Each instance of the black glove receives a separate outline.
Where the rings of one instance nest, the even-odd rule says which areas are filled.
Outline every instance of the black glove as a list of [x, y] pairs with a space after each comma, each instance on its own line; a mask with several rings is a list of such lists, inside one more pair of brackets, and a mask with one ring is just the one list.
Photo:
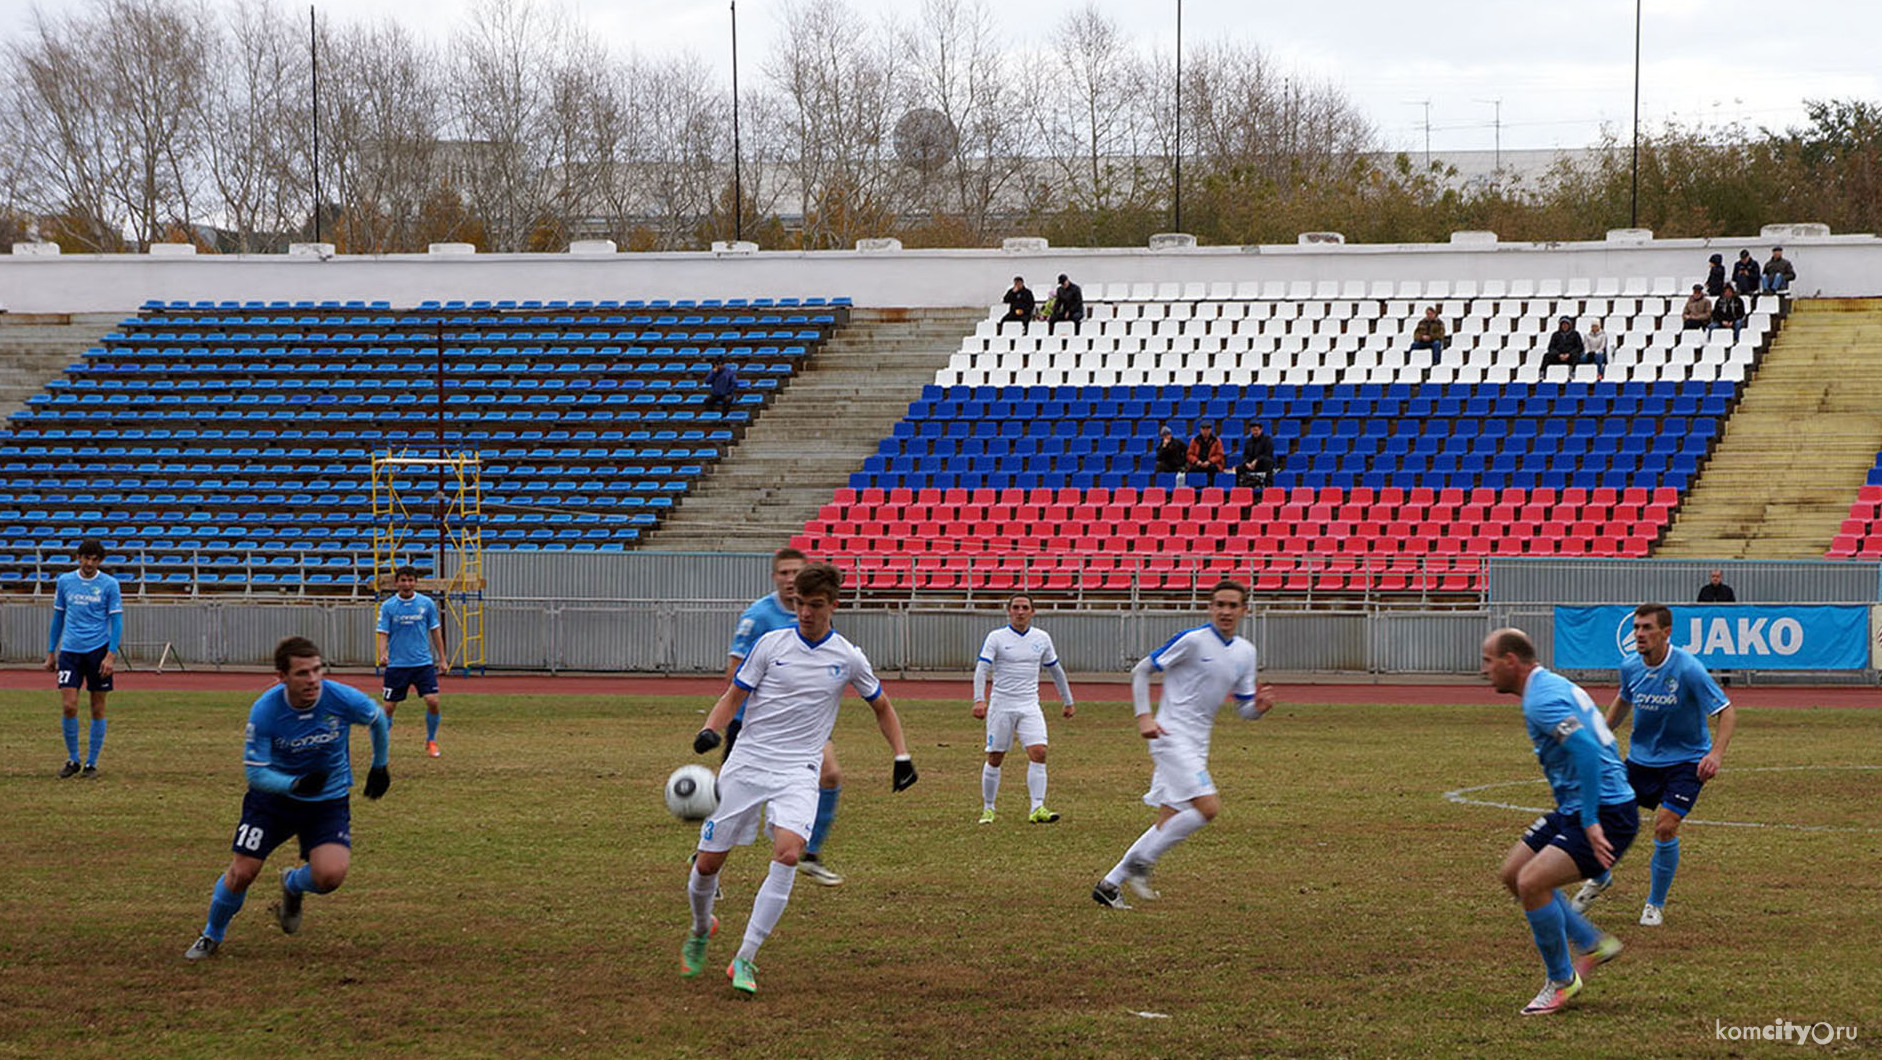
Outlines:
[[362, 793], [369, 799], [380, 799], [389, 788], [391, 782], [388, 766], [375, 766], [370, 768]]
[[893, 779], [892, 783], [893, 791], [900, 792], [915, 784], [918, 778], [917, 772], [911, 758], [904, 756], [898, 756], [893, 763]]
[[706, 728], [699, 731], [693, 742], [693, 749], [696, 754], [705, 754], [720, 745], [722, 737], [716, 731]]
[[329, 772], [325, 770], [317, 770], [302, 775], [294, 780], [289, 789], [290, 794], [302, 797], [311, 797], [319, 794], [325, 787], [329, 778]]

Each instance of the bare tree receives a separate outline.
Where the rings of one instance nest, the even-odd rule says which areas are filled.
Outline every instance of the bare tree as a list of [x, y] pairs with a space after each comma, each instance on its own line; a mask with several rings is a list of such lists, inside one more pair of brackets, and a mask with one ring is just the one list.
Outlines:
[[321, 122], [323, 195], [338, 206], [333, 240], [343, 252], [376, 253], [422, 249], [430, 236], [455, 237], [458, 233], [425, 231], [424, 215], [428, 203], [440, 195], [444, 184], [439, 165], [443, 90], [436, 73], [436, 55], [397, 24], [384, 20], [376, 25], [346, 29], [336, 34], [322, 26]]
[[948, 205], [960, 215], [965, 237], [977, 242], [991, 235], [991, 217], [1000, 198], [1021, 173], [1030, 124], [1019, 116], [1025, 105], [1010, 74], [1008, 58], [1001, 49], [991, 10], [984, 0], [924, 0], [916, 21], [902, 31], [901, 51], [912, 73], [907, 88], [912, 106], [934, 109], [945, 121], [948, 165], [936, 172], [950, 194]]
[[295, 22], [264, 0], [235, 0], [229, 13], [227, 46], [214, 65], [214, 90], [203, 115], [207, 173], [217, 195], [220, 215], [241, 253], [283, 249], [281, 235], [295, 229], [309, 207], [310, 164], [309, 105], [310, 67], [306, 41]]
[[1047, 63], [1038, 64], [1033, 114], [1052, 165], [1062, 180], [1057, 205], [1100, 213], [1137, 204], [1145, 189], [1144, 152], [1152, 121], [1152, 102], [1146, 98], [1147, 70], [1116, 23], [1091, 3], [1066, 15], [1054, 31], [1054, 44]]
[[112, 194], [141, 246], [164, 240], [171, 225], [189, 229], [194, 222], [193, 200], [201, 179], [202, 117], [207, 99], [209, 66], [215, 45], [215, 22], [206, 8], [193, 0], [100, 0], [95, 14], [100, 24], [93, 39], [99, 46], [94, 78], [106, 101], [114, 145], [122, 164]]

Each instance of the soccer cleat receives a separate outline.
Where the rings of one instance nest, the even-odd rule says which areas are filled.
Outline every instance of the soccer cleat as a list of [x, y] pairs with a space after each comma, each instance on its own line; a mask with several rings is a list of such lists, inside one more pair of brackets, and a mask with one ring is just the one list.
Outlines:
[[98, 775], [98, 767], [94, 764], [86, 764], [80, 772], [80, 779], [95, 779]]
[[1613, 879], [1610, 873], [1600, 878], [1586, 880], [1569, 903], [1571, 910], [1581, 915], [1593, 901], [1612, 885]]
[[1127, 863], [1125, 884], [1137, 897], [1148, 901], [1157, 899], [1160, 895], [1150, 884], [1151, 865], [1145, 862], [1133, 860]]
[[434, 758], [441, 757], [441, 752], [437, 743], [435, 740], [428, 740], [425, 745], [425, 749], [428, 756]]
[[1624, 947], [1620, 940], [1611, 935], [1603, 935], [1596, 945], [1576, 958], [1574, 965], [1577, 975], [1586, 976], [1596, 968], [1612, 960], [1620, 955]]
[[756, 981], [756, 962], [735, 958], [726, 970], [734, 989], [749, 995], [755, 995], [757, 990]]
[[682, 946], [681, 976], [688, 978], [696, 977], [703, 972], [708, 941], [718, 930], [719, 922], [716, 916], [712, 916], [707, 935], [688, 935]]
[[838, 886], [844, 882], [844, 878], [823, 864], [816, 854], [805, 853], [800, 858], [797, 867], [799, 873], [809, 878], [812, 882], [825, 886]]
[[1579, 975], [1575, 975], [1567, 982], [1546, 981], [1542, 989], [1530, 1003], [1520, 1010], [1520, 1014], [1527, 1016], [1552, 1014], [1564, 1008], [1567, 1002], [1581, 991], [1583, 985]]
[[287, 934], [297, 933], [301, 925], [302, 915], [303, 895], [291, 893], [286, 884], [287, 874], [282, 875], [281, 896], [279, 903], [270, 907], [282, 931]]
[[1048, 824], [1057, 822], [1060, 818], [1060, 814], [1050, 810], [1042, 805], [1031, 812], [1028, 818], [1029, 823], [1040, 824]]
[[982, 825], [995, 823], [997, 815], [995, 810], [990, 808], [982, 810], [977, 823]]
[[1647, 902], [1643, 907], [1639, 922], [1643, 926], [1663, 926], [1663, 906]]
[[1102, 879], [1092, 890], [1092, 897], [1098, 904], [1114, 909], [1127, 910], [1133, 908], [1125, 899], [1118, 886]]
[[192, 961], [204, 959], [213, 955], [219, 947], [219, 941], [203, 934], [185, 951], [184, 958]]
[[57, 779], [66, 779], [77, 775], [81, 770], [80, 764], [76, 761], [68, 761], [57, 774]]

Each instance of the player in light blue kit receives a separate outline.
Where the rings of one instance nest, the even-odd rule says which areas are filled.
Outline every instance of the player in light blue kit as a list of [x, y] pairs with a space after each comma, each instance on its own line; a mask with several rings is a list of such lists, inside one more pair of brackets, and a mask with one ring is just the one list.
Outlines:
[[[1499, 872], [1504, 886], [1520, 900], [1546, 971], [1545, 985], [1520, 1014], [1543, 1015], [1560, 1011], [1583, 987], [1583, 975], [1621, 953], [1622, 943], [1598, 930], [1571, 907], [1558, 888], [1574, 880], [1596, 876], [1612, 866], [1630, 845], [1638, 829], [1638, 810], [1610, 730], [1592, 699], [1579, 686], [1539, 665], [1532, 640], [1521, 629], [1505, 628], [1491, 632], [1482, 643], [1482, 670], [1497, 692], [1520, 696], [1527, 734], [1556, 800], [1557, 809], [1538, 818], [1511, 848]], [[1582, 953], [1571, 960], [1570, 942]]]
[[275, 650], [278, 685], [257, 699], [248, 718], [244, 763], [249, 786], [232, 844], [233, 857], [226, 872], [216, 881], [205, 928], [184, 956], [191, 961], [213, 956], [269, 853], [289, 838], [298, 836], [304, 863], [283, 874], [281, 900], [272, 910], [282, 931], [292, 934], [300, 928], [303, 897], [308, 893], [325, 894], [339, 887], [348, 873], [351, 850], [349, 792], [352, 780], [348, 738], [351, 724], [370, 726], [373, 762], [362, 793], [377, 800], [389, 789], [389, 720], [367, 695], [342, 684], [324, 681], [324, 664], [317, 646], [305, 637], [283, 639]]
[[[1150, 790], [1142, 800], [1158, 810], [1157, 820], [1138, 838], [1092, 891], [1093, 900], [1109, 908], [1130, 909], [1119, 885], [1127, 885], [1138, 897], [1148, 900], [1158, 897], [1150, 885], [1150, 875], [1162, 855], [1215, 818], [1221, 802], [1208, 769], [1208, 750], [1215, 717], [1228, 696], [1234, 695], [1240, 717], [1255, 721], [1275, 705], [1271, 688], [1257, 685], [1257, 658], [1254, 646], [1235, 632], [1248, 611], [1246, 586], [1232, 580], [1219, 581], [1212, 589], [1209, 608], [1210, 624], [1182, 632], [1138, 663], [1131, 676], [1137, 730], [1148, 743], [1154, 768]], [[1151, 674], [1163, 673], [1161, 706], [1153, 716], [1150, 699]]]
[[[794, 577], [807, 565], [808, 557], [798, 549], [786, 547], [774, 553], [773, 570], [774, 592], [754, 602], [741, 614], [728, 654], [726, 677], [729, 683], [757, 640], [771, 631], [796, 627], [798, 620]], [[833, 742], [825, 746], [821, 765], [815, 820], [803, 855], [797, 862], [798, 871], [819, 885], [836, 886], [843, 883], [843, 877], [824, 864], [820, 855], [835, 819], [841, 788], [841, 775]], [[744, 710], [742, 703], [726, 731], [723, 760], [729, 757], [743, 724]]]
[[376, 628], [378, 664], [384, 671], [383, 689], [384, 711], [389, 721], [393, 718], [398, 703], [405, 699], [409, 689], [415, 686], [426, 705], [426, 753], [435, 759], [441, 754], [436, 738], [441, 718], [438, 673], [447, 658], [438, 608], [430, 598], [416, 592], [418, 573], [415, 567], [407, 566], [397, 569], [394, 580], [395, 595], [382, 602]]
[[[99, 569], [105, 558], [105, 550], [99, 541], [86, 538], [76, 549], [77, 570], [58, 576], [44, 669], [57, 673], [61, 697], [63, 738], [69, 757], [57, 776], [62, 779], [78, 775], [88, 779], [97, 776], [97, 762], [107, 733], [106, 696], [112, 691], [116, 657], [123, 638], [123, 609], [119, 581]], [[83, 686], [90, 689], [90, 723], [88, 752], [81, 769], [78, 751], [78, 693]]]
[[[1665, 604], [1642, 604], [1634, 610], [1633, 627], [1637, 653], [1624, 657], [1620, 669], [1620, 689], [1607, 711], [1605, 720], [1611, 729], [1618, 729], [1631, 713], [1634, 725], [1625, 767], [1641, 807], [1654, 810], [1655, 847], [1650, 862], [1650, 889], [1639, 921], [1642, 926], [1659, 926], [1680, 856], [1679, 828], [1706, 782], [1716, 776], [1736, 726], [1736, 712], [1728, 697], [1691, 653], [1671, 645], [1672, 612]], [[1581, 910], [1612, 883], [1611, 874], [1603, 874], [1585, 883], [1573, 903]], [[1718, 718], [1717, 740], [1708, 732], [1707, 718]]]

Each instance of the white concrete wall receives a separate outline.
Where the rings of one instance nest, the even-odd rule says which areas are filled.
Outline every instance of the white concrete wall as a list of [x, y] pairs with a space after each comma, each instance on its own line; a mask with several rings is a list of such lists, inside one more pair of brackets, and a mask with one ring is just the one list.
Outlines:
[[[386, 300], [401, 308], [428, 299], [616, 299], [849, 296], [860, 306], [962, 306], [994, 303], [1016, 273], [1043, 295], [1062, 271], [1087, 287], [1099, 282], [1323, 280], [1462, 280], [1676, 276], [1686, 283], [1703, 277], [1709, 253], [1722, 253], [1729, 265], [1742, 247], [1765, 261], [1771, 240], [1747, 237], [1656, 241], [1641, 245], [1597, 243], [1503, 244], [1471, 249], [1450, 244], [1226, 247], [1155, 253], [1137, 249], [1067, 249], [1022, 255], [987, 249], [885, 252], [777, 252], [720, 258], [707, 253], [587, 255], [365, 256], [294, 256], [0, 255], [0, 306], [15, 312], [133, 311], [147, 300]], [[1783, 245], [1799, 271], [1796, 295], [1882, 296], [1882, 240], [1870, 235], [1785, 238]]]

